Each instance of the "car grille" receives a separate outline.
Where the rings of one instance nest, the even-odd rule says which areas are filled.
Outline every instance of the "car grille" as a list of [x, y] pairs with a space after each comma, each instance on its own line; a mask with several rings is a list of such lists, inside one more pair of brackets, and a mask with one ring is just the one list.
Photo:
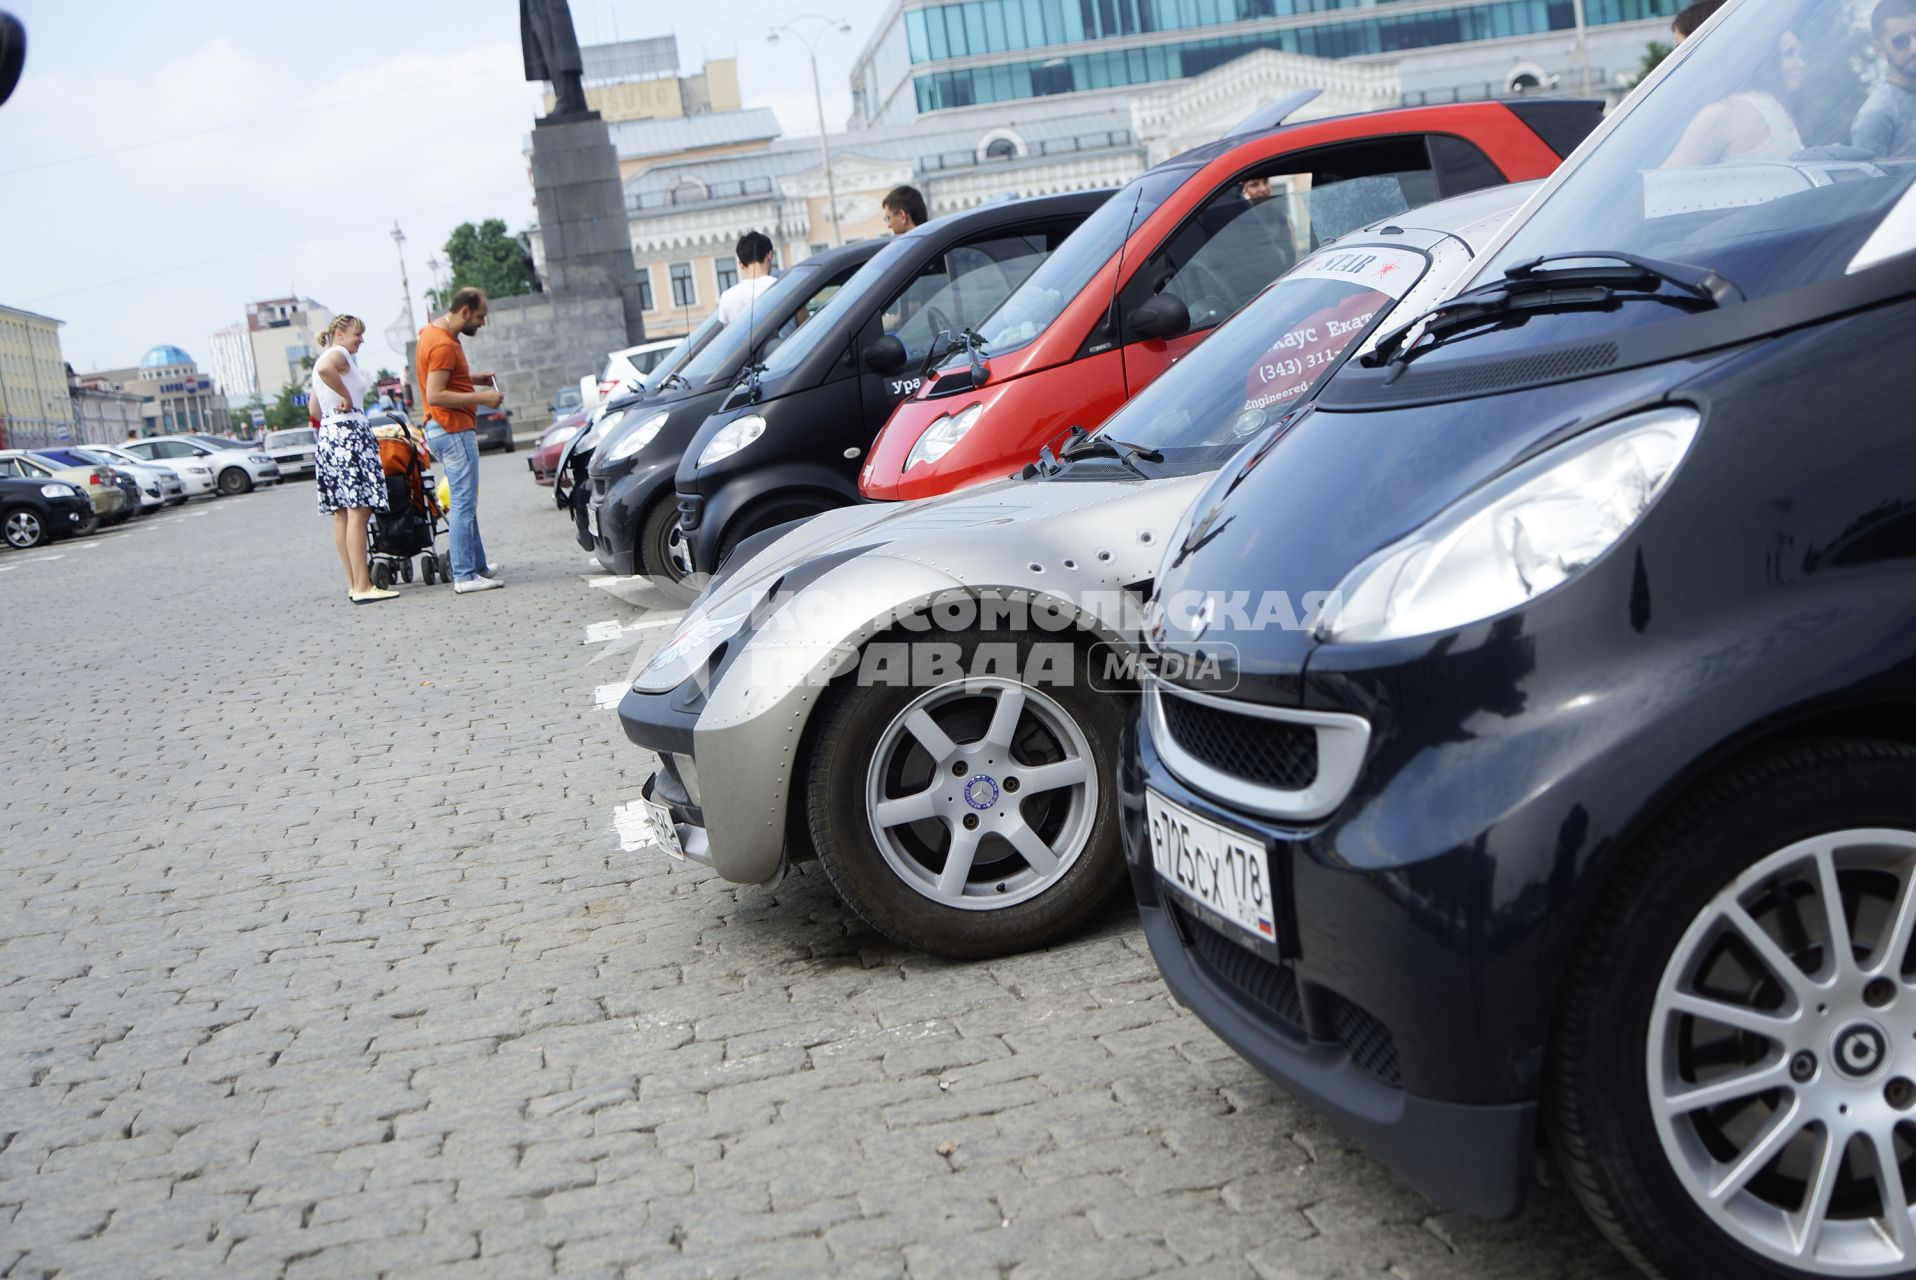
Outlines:
[[1317, 731], [1312, 727], [1241, 715], [1189, 700], [1168, 691], [1162, 700], [1165, 723], [1178, 747], [1208, 767], [1257, 785], [1283, 791], [1301, 791], [1315, 783], [1318, 771]]
[[[1270, 962], [1232, 941], [1175, 903], [1167, 903], [1199, 967], [1244, 1002], [1270, 1014], [1291, 1037], [1308, 1038], [1298, 982], [1290, 965]], [[1380, 1021], [1361, 1007], [1334, 992], [1326, 992], [1333, 1033], [1355, 1065], [1384, 1084], [1401, 1089], [1402, 1078], [1394, 1039]]]
[[1233, 989], [1243, 998], [1277, 1017], [1292, 1034], [1303, 1036], [1303, 1014], [1295, 977], [1289, 965], [1270, 963], [1232, 942], [1179, 906], [1172, 904], [1172, 908], [1201, 965], [1217, 980]]

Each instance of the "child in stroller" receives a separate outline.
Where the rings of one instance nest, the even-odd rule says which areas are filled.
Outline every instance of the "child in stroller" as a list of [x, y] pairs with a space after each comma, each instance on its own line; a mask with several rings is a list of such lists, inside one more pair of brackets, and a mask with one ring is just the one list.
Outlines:
[[426, 584], [451, 580], [449, 556], [436, 550], [436, 536], [446, 531], [445, 519], [428, 468], [432, 460], [422, 434], [397, 422], [375, 427], [388, 494], [388, 511], [373, 513], [368, 555], [369, 568], [374, 584], [387, 589], [397, 580], [414, 581], [413, 556], [419, 556], [419, 576]]

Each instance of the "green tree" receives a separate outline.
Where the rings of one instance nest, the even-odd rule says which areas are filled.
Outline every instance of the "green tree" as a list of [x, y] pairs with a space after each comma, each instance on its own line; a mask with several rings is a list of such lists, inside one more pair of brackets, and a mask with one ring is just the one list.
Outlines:
[[1626, 85], [1626, 89], [1633, 89], [1644, 81], [1674, 50], [1674, 45], [1658, 41], [1652, 41], [1648, 43], [1637, 73]]
[[520, 243], [508, 234], [503, 220], [492, 218], [479, 224], [463, 223], [454, 229], [444, 248], [452, 272], [451, 291], [470, 286], [480, 287], [493, 299], [531, 293], [533, 278], [532, 265]]

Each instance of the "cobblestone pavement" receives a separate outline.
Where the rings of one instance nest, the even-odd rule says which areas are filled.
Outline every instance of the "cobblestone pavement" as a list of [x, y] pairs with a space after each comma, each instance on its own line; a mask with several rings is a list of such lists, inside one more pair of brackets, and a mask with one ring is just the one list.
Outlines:
[[466, 598], [423, 585], [380, 607], [351, 608], [309, 484], [199, 504], [88, 542], [0, 556], [0, 612], [14, 641], [0, 763], [0, 1276], [536, 1276], [1131, 1277], [1612, 1277], [1627, 1270], [1556, 1187], [1515, 1223], [1487, 1224], [1439, 1211], [1246, 1066], [1165, 994], [1127, 906], [1070, 946], [994, 963], [958, 966], [902, 952], [858, 925], [818, 874], [796, 874], [775, 891], [739, 889], [620, 842], [614, 819], [646, 771], [598, 696], [670, 629], [599, 582], [517, 454], [483, 462], [483, 524], [510, 588]]

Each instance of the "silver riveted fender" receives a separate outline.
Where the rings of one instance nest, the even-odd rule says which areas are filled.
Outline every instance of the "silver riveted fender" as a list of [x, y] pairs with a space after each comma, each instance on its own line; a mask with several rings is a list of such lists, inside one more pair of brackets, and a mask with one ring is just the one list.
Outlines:
[[[764, 622], [715, 685], [693, 732], [712, 865], [727, 881], [762, 884], [780, 872], [795, 763], [809, 717], [848, 653], [930, 599], [959, 585], [953, 578], [922, 565], [877, 554], [857, 557], [812, 584]], [[831, 619], [810, 617], [801, 602], [807, 595], [836, 603]], [[855, 602], [853, 609], [836, 604], [839, 600]]]

